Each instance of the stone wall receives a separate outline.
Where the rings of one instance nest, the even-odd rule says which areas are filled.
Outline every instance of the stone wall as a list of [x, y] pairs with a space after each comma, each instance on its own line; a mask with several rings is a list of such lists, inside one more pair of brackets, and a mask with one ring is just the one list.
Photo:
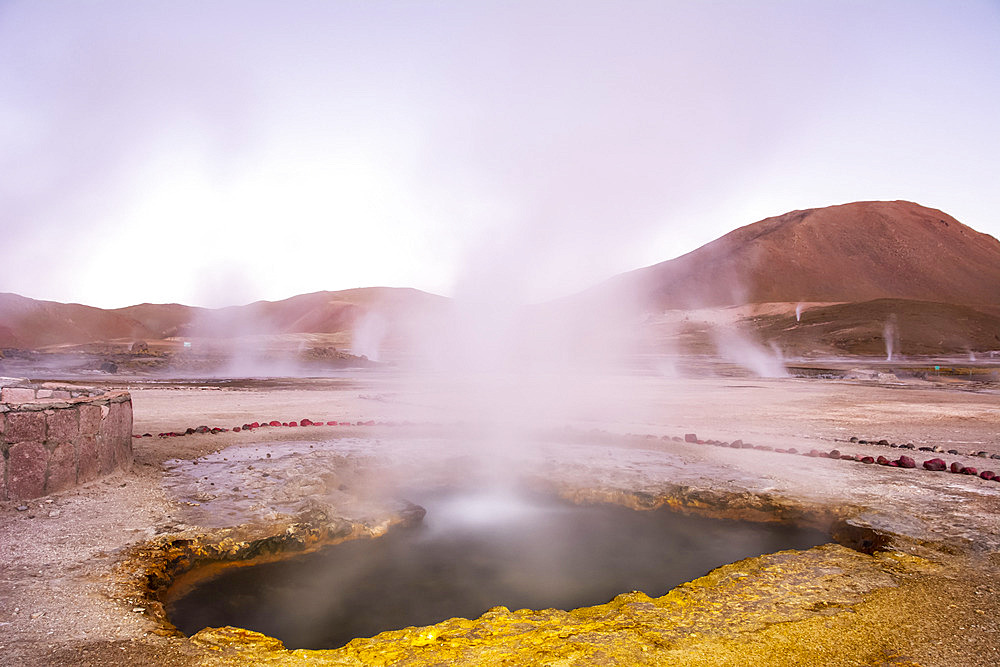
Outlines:
[[35, 384], [15, 379], [0, 377], [0, 500], [23, 500], [69, 489], [120, 469], [129, 470], [133, 462], [132, 439], [132, 407], [130, 394], [126, 391], [103, 392], [94, 389], [45, 383]]

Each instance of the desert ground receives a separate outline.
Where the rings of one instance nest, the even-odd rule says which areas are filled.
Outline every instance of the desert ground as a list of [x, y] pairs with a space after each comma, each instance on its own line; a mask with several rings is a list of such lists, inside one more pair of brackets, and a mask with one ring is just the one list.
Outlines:
[[[1000, 385], [954, 377], [901, 379], [871, 372], [860, 379], [751, 378], [739, 373], [671, 377], [645, 372], [589, 376], [554, 394], [543, 379], [519, 378], [514, 392], [500, 380], [495, 394], [479, 385], [382, 369], [345, 371], [336, 377], [280, 380], [103, 380], [132, 393], [135, 435], [135, 468], [66, 492], [26, 502], [0, 502], [0, 656], [10, 665], [383, 664], [987, 665], [1000, 663], [1000, 518], [1000, 484], [971, 475], [925, 471], [920, 464], [934, 456], [983, 470], [1000, 467], [1000, 394]], [[207, 630], [187, 638], [174, 631], [159, 602], [166, 589], [151, 584], [173, 555], [239, 558], [244, 546], [304, 530], [306, 538], [286, 540], [290, 552], [354, 537], [378, 536], [406, 518], [405, 491], [420, 485], [474, 484], [508, 475], [578, 502], [615, 502], [641, 509], [663, 504], [691, 513], [806, 523], [831, 531], [831, 544], [801, 552], [783, 552], [728, 565], [655, 601], [633, 592], [589, 610], [492, 610], [483, 617], [391, 632], [332, 651], [287, 651], [272, 639], [235, 629]], [[916, 459], [915, 470], [802, 454], [838, 449], [845, 455]], [[323, 426], [268, 427], [168, 436], [201, 426], [231, 428], [254, 422], [300, 422], [306, 418]], [[735, 440], [769, 449], [720, 447]]]

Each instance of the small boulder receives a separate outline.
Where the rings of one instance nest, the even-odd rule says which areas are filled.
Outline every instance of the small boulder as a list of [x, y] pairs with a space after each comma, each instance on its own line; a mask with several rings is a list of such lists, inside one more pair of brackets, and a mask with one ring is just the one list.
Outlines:
[[900, 456], [897, 462], [898, 463], [898, 467], [911, 469], [916, 467], [915, 461], [911, 457], [903, 455], [905, 456]]
[[960, 473], [964, 470], [964, 466], [958, 462], [953, 462], [950, 466], [950, 471], [953, 473]]
[[872, 464], [876, 461], [873, 457], [869, 456], [865, 456], [860, 459], [860, 462], [867, 464]]
[[981, 472], [979, 476], [986, 480], [992, 480], [997, 477], [993, 471], [987, 470]]
[[884, 456], [878, 456], [876, 460], [876, 463], [880, 465], [888, 465], [890, 461]]
[[946, 462], [939, 458], [935, 458], [924, 462], [923, 467], [928, 470], [935, 471], [942, 471], [946, 470], [947, 466]]
[[974, 467], [967, 467], [962, 470], [962, 474], [977, 476], [979, 471]]
[[697, 435], [693, 433], [689, 433], [684, 435], [684, 441], [688, 443], [697, 443], [698, 441]]
[[832, 449], [828, 454], [828, 457], [832, 459], [839, 459], [841, 455], [840, 451], [836, 449]]

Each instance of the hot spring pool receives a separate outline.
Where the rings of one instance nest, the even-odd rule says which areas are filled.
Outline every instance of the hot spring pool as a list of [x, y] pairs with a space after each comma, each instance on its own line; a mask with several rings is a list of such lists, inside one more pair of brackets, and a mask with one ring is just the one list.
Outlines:
[[422, 525], [393, 529], [384, 537], [351, 541], [280, 562], [230, 568], [168, 600], [168, 617], [182, 631], [190, 635], [203, 628], [230, 625], [257, 631], [281, 639], [288, 648], [337, 648], [358, 637], [369, 637], [386, 630], [431, 624], [453, 617], [475, 618], [496, 605], [514, 609], [573, 608], [605, 603], [618, 594], [638, 590], [655, 597], [718, 566], [748, 557], [785, 549], [805, 549], [831, 540], [821, 531], [788, 526], [693, 517], [667, 510], [637, 511], [609, 505], [579, 506], [553, 499], [482, 493], [440, 495], [414, 499], [428, 510]]

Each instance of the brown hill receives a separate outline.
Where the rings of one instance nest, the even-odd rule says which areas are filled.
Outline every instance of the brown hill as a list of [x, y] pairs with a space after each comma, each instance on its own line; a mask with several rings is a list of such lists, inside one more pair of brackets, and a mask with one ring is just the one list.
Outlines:
[[447, 302], [446, 298], [409, 288], [372, 287], [331, 292], [324, 291], [301, 295], [278, 301], [260, 301], [245, 305], [203, 311], [181, 328], [182, 335], [225, 337], [244, 335], [299, 333], [335, 333], [351, 330], [360, 319], [369, 313], [376, 313], [390, 321], [402, 320], [438, 308]]
[[193, 307], [176, 304], [144, 304], [111, 310], [105, 310], [88, 306], [35, 300], [13, 294], [0, 294], [0, 347], [37, 348], [117, 341], [155, 341], [173, 337], [196, 336], [216, 338], [297, 333], [330, 333], [349, 332], [362, 317], [373, 313], [384, 319], [389, 331], [405, 331], [408, 321], [421, 314], [437, 312], [448, 301], [444, 298], [414, 289], [374, 287], [300, 295], [279, 301], [261, 301], [242, 306], [214, 309]]
[[123, 314], [83, 305], [34, 300], [14, 294], [0, 292], [0, 347], [38, 347], [87, 343], [112, 340], [148, 338], [153, 334], [142, 323]]
[[897, 299], [878, 299], [871, 301], [825, 305], [803, 309], [800, 319], [789, 313], [753, 318], [752, 324], [761, 339], [779, 341], [785, 354], [806, 356], [852, 354], [871, 356], [887, 355], [887, 337], [895, 355], [956, 355], [1000, 349], [1000, 307], [972, 307], [964, 305]]
[[970, 228], [941, 211], [905, 201], [877, 202], [854, 203], [787, 213], [744, 226], [684, 256], [616, 277], [604, 288], [637, 295], [645, 309], [710, 307], [772, 302], [854, 302], [885, 298], [897, 298], [959, 304], [1000, 304], [1000, 241]]
[[155, 339], [160, 339], [178, 336], [182, 330], [207, 309], [176, 304], [157, 304], [145, 303], [123, 308], [111, 310], [106, 312], [115, 313], [133, 319], [141, 323], [150, 332], [150, 336]]

